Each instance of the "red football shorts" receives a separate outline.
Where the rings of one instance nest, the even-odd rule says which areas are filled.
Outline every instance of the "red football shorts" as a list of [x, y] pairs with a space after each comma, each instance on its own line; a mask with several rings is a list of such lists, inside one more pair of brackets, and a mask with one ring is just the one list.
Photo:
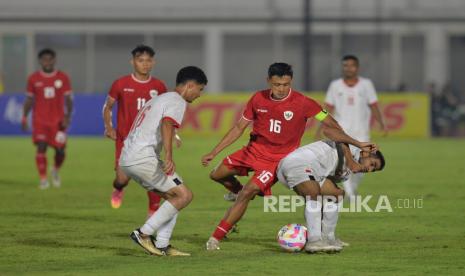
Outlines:
[[237, 151], [223, 159], [223, 164], [227, 166], [230, 170], [236, 170], [239, 172], [239, 176], [247, 176], [249, 171], [255, 171], [252, 177], [252, 181], [261, 189], [265, 196], [271, 195], [271, 187], [278, 181], [276, 171], [279, 161], [274, 161], [268, 160], [258, 157], [253, 153], [249, 147], [243, 147], [242, 149]]
[[67, 139], [67, 135], [65, 130], [61, 130], [60, 123], [55, 124], [35, 123], [33, 126], [33, 131], [32, 135], [33, 143], [36, 144], [39, 142], [45, 142], [49, 145], [56, 148], [61, 148], [65, 147]]

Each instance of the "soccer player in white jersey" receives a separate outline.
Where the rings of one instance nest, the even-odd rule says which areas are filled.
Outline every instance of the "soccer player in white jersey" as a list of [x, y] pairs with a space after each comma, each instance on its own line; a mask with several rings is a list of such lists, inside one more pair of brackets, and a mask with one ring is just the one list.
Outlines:
[[[332, 81], [328, 89], [325, 100], [325, 107], [334, 117], [348, 135], [359, 141], [370, 141], [370, 122], [372, 113], [386, 137], [387, 133], [387, 129], [378, 105], [378, 100], [375, 88], [371, 80], [363, 77], [359, 76], [359, 61], [357, 57], [353, 55], [345, 55], [342, 60], [342, 78], [337, 79]], [[356, 195], [358, 186], [362, 178], [362, 174], [353, 174], [343, 184], [346, 196], [352, 196]], [[354, 154], [360, 149], [350, 146], [352, 153]], [[321, 137], [319, 128], [316, 135], [317, 141]]]
[[[158, 192], [165, 200], [156, 213], [150, 216], [142, 227], [133, 231], [130, 237], [150, 254], [160, 256], [164, 255], [173, 256], [189, 256], [190, 254], [173, 248], [170, 244], [170, 240], [176, 221], [178, 212], [189, 204], [192, 199], [192, 192], [184, 183], [180, 176], [175, 171], [175, 166], [172, 153], [172, 143], [176, 128], [181, 125], [187, 105], [199, 97], [207, 82], [207, 78], [202, 70], [192, 65], [181, 69], [177, 74], [175, 92], [168, 92], [149, 100], [139, 112], [124, 143], [119, 165], [125, 174], [133, 179], [148, 191]], [[162, 148], [164, 152], [164, 160], [161, 159]], [[156, 240], [152, 237], [156, 232]]]
[[[297, 194], [306, 198], [305, 217], [309, 235], [305, 250], [310, 253], [339, 251], [348, 244], [341, 241], [335, 237], [335, 231], [338, 219], [338, 198], [344, 196], [344, 190], [338, 188], [335, 183], [345, 179], [355, 173], [381, 171], [385, 165], [384, 157], [380, 151], [358, 151], [359, 156], [352, 156], [347, 145], [330, 141], [319, 141], [301, 147], [295, 150], [279, 162], [277, 173], [279, 181], [289, 188], [294, 190]], [[318, 196], [331, 196], [332, 200], [324, 199]]]

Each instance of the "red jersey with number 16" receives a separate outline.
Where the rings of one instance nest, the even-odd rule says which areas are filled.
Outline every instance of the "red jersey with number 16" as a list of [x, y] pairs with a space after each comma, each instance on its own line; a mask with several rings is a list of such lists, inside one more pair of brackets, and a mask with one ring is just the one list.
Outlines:
[[260, 91], [255, 93], [247, 104], [243, 114], [243, 118], [253, 122], [253, 129], [250, 135], [250, 142], [248, 146], [254, 153], [265, 159], [273, 161], [278, 161], [292, 151], [300, 146], [300, 142], [305, 130], [307, 119], [311, 118], [323, 111], [320, 105], [315, 101], [305, 96], [297, 91], [291, 90], [289, 94], [286, 98], [280, 100], [276, 100], [271, 97], [271, 89]]
[[127, 136], [131, 128], [133, 122], [137, 115], [139, 110], [152, 98], [168, 91], [165, 85], [162, 81], [152, 77], [145, 81], [137, 80], [133, 74], [131, 74], [120, 78], [113, 83], [109, 93], [109, 96], [116, 100], [117, 104], [117, 125], [116, 129], [117, 135], [117, 139], [124, 140]]

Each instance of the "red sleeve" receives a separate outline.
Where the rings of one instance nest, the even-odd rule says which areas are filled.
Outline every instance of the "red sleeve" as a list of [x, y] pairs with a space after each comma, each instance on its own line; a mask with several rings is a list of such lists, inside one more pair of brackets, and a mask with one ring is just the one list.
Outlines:
[[180, 127], [180, 123], [179, 123], [174, 119], [172, 117], [166, 116], [161, 120], [166, 121], [164, 120], [169, 121], [173, 124], [173, 125], [175, 128], [179, 128]]
[[247, 120], [249, 121], [253, 121], [255, 118], [254, 110], [253, 110], [255, 95], [251, 97], [246, 105], [244, 110], [243, 113], [242, 117]]
[[68, 76], [69, 75], [63, 74], [63, 87], [64, 95], [67, 95], [72, 93], [72, 90], [70, 80]]
[[334, 105], [333, 105], [329, 103], [325, 102], [326, 105], [330, 108], [334, 108]]
[[117, 81], [114, 81], [109, 92], [109, 96], [116, 100], [120, 99], [119, 98], [120, 93], [119, 84], [119, 80], [115, 80]]
[[28, 78], [27, 87], [26, 95], [30, 96], [34, 96], [35, 92], [33, 82], [34, 82], [33, 79], [32, 75]]
[[304, 109], [306, 113], [306, 117], [309, 118], [313, 117], [323, 110], [320, 104], [318, 103], [314, 100], [307, 97], [305, 97], [304, 105]]
[[161, 94], [167, 92], [167, 88], [164, 82], [160, 80], [160, 84], [159, 87], [160, 85], [159, 94]]

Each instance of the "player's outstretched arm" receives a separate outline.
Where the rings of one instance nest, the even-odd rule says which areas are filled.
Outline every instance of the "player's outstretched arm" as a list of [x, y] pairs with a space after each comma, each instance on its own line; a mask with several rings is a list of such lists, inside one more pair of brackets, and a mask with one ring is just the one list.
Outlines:
[[223, 149], [227, 147], [233, 143], [240, 137], [241, 137], [247, 127], [250, 123], [251, 121], [246, 120], [242, 117], [227, 133], [221, 140], [214, 148], [211, 152], [203, 156], [201, 160], [203, 166], [207, 166], [211, 160], [213, 160], [216, 155], [220, 153]]
[[164, 173], [169, 175], [173, 173], [175, 170], [175, 165], [173, 161], [172, 154], [172, 146], [173, 138], [175, 131], [175, 129], [172, 121], [167, 119], [162, 119], [161, 130], [162, 141], [164, 152], [164, 165], [163, 169]]
[[115, 99], [109, 96], [108, 96], [106, 101], [103, 107], [103, 117], [105, 129], [105, 133], [104, 131], [105, 136], [113, 140], [116, 140], [116, 132], [112, 125], [112, 108], [116, 101]]
[[21, 123], [23, 132], [24, 131], [27, 131], [29, 128], [27, 120], [27, 117], [29, 113], [32, 108], [33, 102], [33, 97], [28, 95], [25, 100], [23, 107], [23, 114]]
[[360, 148], [365, 151], [370, 151], [375, 152], [378, 148], [375, 143], [367, 142], [361, 142], [354, 139], [345, 133], [338, 123], [333, 117], [329, 115], [322, 121], [322, 126], [323, 134], [328, 138], [333, 141], [338, 142], [350, 144]]

